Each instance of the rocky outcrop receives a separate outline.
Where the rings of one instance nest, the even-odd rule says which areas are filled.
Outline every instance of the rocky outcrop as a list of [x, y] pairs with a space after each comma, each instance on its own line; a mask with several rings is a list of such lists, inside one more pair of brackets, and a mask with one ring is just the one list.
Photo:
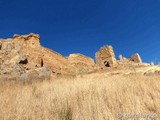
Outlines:
[[122, 67], [144, 67], [150, 65], [146, 63], [142, 63], [142, 60], [139, 54], [137, 53], [133, 55], [129, 58], [126, 58], [121, 55], [119, 55], [119, 60], [117, 60], [118, 65]]
[[69, 69], [72, 70], [72, 73], [77, 74], [85, 74], [93, 72], [95, 69], [95, 64], [93, 59], [81, 54], [70, 54], [68, 58], [70, 64], [69, 65]]
[[0, 41], [0, 51], [2, 47], [2, 41]]
[[151, 70], [144, 72], [144, 76], [149, 76], [160, 75], [160, 70]]
[[137, 63], [142, 63], [142, 60], [139, 54], [137, 53], [133, 55], [132, 55], [129, 60], [134, 62]]
[[14, 39], [19, 38], [17, 39], [22, 39], [29, 40], [31, 38], [35, 38], [40, 39], [40, 36], [37, 34], [31, 33], [28, 35], [24, 35], [14, 34], [13, 37]]
[[130, 60], [126, 58], [121, 55], [119, 55], [119, 61], [122, 63], [128, 63], [129, 61]]
[[139, 54], [137, 53], [133, 55], [129, 58], [126, 58], [121, 55], [119, 55], [119, 62], [124, 63], [142, 63], [142, 60]]
[[75, 76], [81, 74], [87, 74], [95, 72], [103, 71], [106, 67], [111, 67], [111, 69], [115, 67], [127, 66], [132, 67], [147, 66], [148, 64], [143, 64], [139, 54], [135, 54], [130, 57], [131, 58], [126, 58], [121, 55], [119, 57], [120, 60], [116, 60], [114, 52], [112, 46], [107, 46], [101, 47], [99, 51], [98, 52], [97, 51], [95, 56], [96, 60], [96, 64], [95, 64], [93, 59], [81, 54], [70, 54], [68, 58], [67, 58], [56, 52], [50, 49], [41, 46], [40, 41], [40, 36], [37, 34], [32, 33], [28, 35], [20, 35], [16, 34], [12, 37], [14, 38], [4, 39], [0, 39], [0, 77], [6, 77], [6, 79], [11, 77], [22, 80], [31, 80], [43, 78], [43, 79], [52, 77], [53, 76], [57, 77], [62, 76]]
[[44, 47], [40, 45], [40, 36], [37, 34], [30, 33], [32, 34], [26, 35], [20, 35], [16, 34], [10, 39], [4, 40], [6, 39], [1, 39], [0, 42], [0, 76], [6, 76], [7, 79], [10, 76], [15, 76], [13, 77], [19, 79], [23, 80], [27, 80], [43, 78], [48, 78], [52, 76], [60, 76], [71, 75], [84, 74], [92, 72], [96, 69], [95, 68], [94, 60], [84, 55], [80, 54], [72, 54], [67, 58], [56, 52], [50, 49]]
[[18, 79], [25, 79], [23, 80], [30, 79], [38, 79], [42, 77], [49, 78], [52, 74], [56, 75], [63, 72], [63, 70], [62, 69], [69, 64], [69, 62], [66, 58], [59, 54], [40, 45], [40, 36], [32, 33], [28, 35], [21, 35], [15, 34], [12, 39], [7, 40], [1, 39], [0, 44], [0, 75], [2, 76], [6, 76], [7, 79], [9, 76], [13, 76], [17, 78]]
[[43, 63], [47, 65], [50, 70], [52, 71], [53, 75], [59, 75], [68, 74], [65, 70], [65, 69], [69, 64], [69, 63], [68, 59], [63, 56], [60, 54], [54, 51], [47, 48], [41, 47], [41, 52], [43, 55]]
[[119, 55], [119, 60], [122, 61], [123, 61], [123, 56], [121, 55]]
[[117, 66], [117, 62], [115, 56], [114, 51], [112, 47], [113, 46], [105, 46], [101, 48], [100, 49], [98, 52], [97, 51], [95, 56], [96, 60], [96, 64], [102, 68], [110, 67], [114, 67]]
[[154, 62], [152, 62], [151, 61], [150, 66], [154, 66]]
[[70, 54], [68, 58], [68, 59], [71, 64], [82, 63], [87, 65], [88, 66], [94, 66], [95, 64], [93, 59], [84, 55], [80, 54]]
[[[17, 79], [24, 79], [22, 80], [31, 79], [38, 79], [43, 76], [48, 77], [51, 75], [51, 71], [47, 68], [47, 64], [43, 64], [43, 53], [40, 52], [41, 48], [40, 44], [39, 35], [33, 33], [28, 35], [22, 35], [22, 36], [15, 34], [17, 35], [14, 35], [13, 39], [7, 40], [1, 40], [0, 43], [0, 75], [4, 77], [8, 78], [11, 76], [16, 78]], [[44, 70], [44, 69], [48, 69], [48, 73], [46, 74]]]

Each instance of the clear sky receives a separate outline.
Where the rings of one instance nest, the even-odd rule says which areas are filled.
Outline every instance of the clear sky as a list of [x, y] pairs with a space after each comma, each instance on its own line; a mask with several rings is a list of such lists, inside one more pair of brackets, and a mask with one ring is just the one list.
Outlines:
[[101, 46], [106, 45], [112, 45], [115, 51], [117, 59], [120, 53], [121, 54], [126, 57], [130, 57], [134, 53], [138, 52], [141, 56], [144, 62], [148, 62], [153, 61], [157, 63], [160, 62], [160, 0], [0, 0], [0, 38], [5, 38], [12, 37], [14, 33], [21, 34], [28, 34], [32, 32], [40, 34], [41, 38], [41, 44], [46, 47], [50, 48], [60, 53], [65, 56], [67, 56], [71, 53], [81, 53], [88, 56], [94, 58], [96, 52]]

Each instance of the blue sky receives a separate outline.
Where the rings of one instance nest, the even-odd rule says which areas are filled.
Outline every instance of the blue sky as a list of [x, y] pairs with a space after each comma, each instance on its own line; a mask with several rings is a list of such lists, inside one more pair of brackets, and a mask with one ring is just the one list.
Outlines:
[[12, 37], [14, 33], [22, 34], [37, 33], [41, 35], [41, 44], [46, 47], [50, 48], [60, 53], [65, 56], [67, 56], [71, 53], [81, 53], [94, 58], [96, 52], [101, 46], [106, 45], [113, 45], [117, 59], [120, 53], [121, 54], [126, 57], [129, 57], [133, 54], [138, 52], [141, 56], [144, 62], [148, 62], [153, 61], [157, 63], [160, 62], [160, 0], [44, 0], [46, 1], [40, 0], [0, 0], [0, 38], [5, 38]]

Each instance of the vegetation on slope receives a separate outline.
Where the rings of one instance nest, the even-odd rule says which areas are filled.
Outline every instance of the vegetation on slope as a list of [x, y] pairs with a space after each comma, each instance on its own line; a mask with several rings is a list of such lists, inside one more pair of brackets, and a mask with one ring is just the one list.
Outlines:
[[1, 83], [0, 90], [0, 119], [3, 120], [114, 120], [118, 119], [117, 116], [118, 113], [128, 114], [141, 113], [147, 114], [152, 113], [158, 113], [160, 110], [160, 86], [159, 88], [160, 80], [157, 76], [151, 76], [125, 75], [114, 75], [110, 76], [105, 74], [99, 74], [97, 73], [93, 75], [81, 76], [76, 78], [72, 80], [64, 79], [45, 81], [37, 81], [29, 84], [23, 83], [16, 84], [8, 82]]

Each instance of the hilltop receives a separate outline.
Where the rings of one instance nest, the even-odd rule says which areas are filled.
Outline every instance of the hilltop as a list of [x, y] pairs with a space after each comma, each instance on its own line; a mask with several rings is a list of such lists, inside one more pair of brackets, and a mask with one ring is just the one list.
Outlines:
[[[1, 78], [8, 79], [30, 80], [35, 79], [49, 79], [52, 77], [58, 78], [59, 77], [75, 77], [78, 75], [88, 74], [106, 71], [107, 72], [113, 71], [116, 70], [125, 69], [129, 67], [138, 68], [142, 68], [143, 66], [144, 70], [146, 67], [150, 68], [149, 70], [154, 74], [159, 74], [159, 68], [158, 71], [154, 69], [155, 66], [152, 64], [143, 63], [141, 58], [139, 54], [137, 53], [136, 53], [129, 58], [126, 58], [121, 55], [119, 56], [119, 60], [116, 60], [114, 51], [112, 46], [104, 46], [99, 49], [95, 54], [96, 63], [95, 64], [93, 59], [89, 57], [79, 53], [70, 54], [68, 58], [65, 57], [59, 53], [56, 52], [50, 49], [43, 47], [40, 43], [40, 35], [32, 33], [28, 35], [20, 35], [16, 34], [12, 37], [14, 38], [4, 39], [0, 39], [0, 74]], [[143, 71], [142, 74], [147, 75], [149, 71]]]
[[[28, 35], [21, 35], [15, 34], [13, 38], [5, 39], [0, 39], [0, 106], [0, 119], [5, 120], [79, 120], [111, 120], [135, 118], [134, 114], [137, 115], [140, 113], [146, 118], [158, 118], [151, 115], [158, 115], [160, 108], [159, 96], [160, 90], [159, 86], [160, 80], [160, 67], [153, 64], [155, 63], [144, 63], [139, 54], [135, 52], [129, 59], [119, 54], [119, 60], [116, 59], [113, 47], [110, 45], [101, 47], [95, 54], [96, 62], [91, 58], [79, 53], [73, 53], [66, 57], [50, 49], [43, 47], [40, 43], [40, 35], [32, 33]], [[142, 116], [137, 116], [141, 118]]]

